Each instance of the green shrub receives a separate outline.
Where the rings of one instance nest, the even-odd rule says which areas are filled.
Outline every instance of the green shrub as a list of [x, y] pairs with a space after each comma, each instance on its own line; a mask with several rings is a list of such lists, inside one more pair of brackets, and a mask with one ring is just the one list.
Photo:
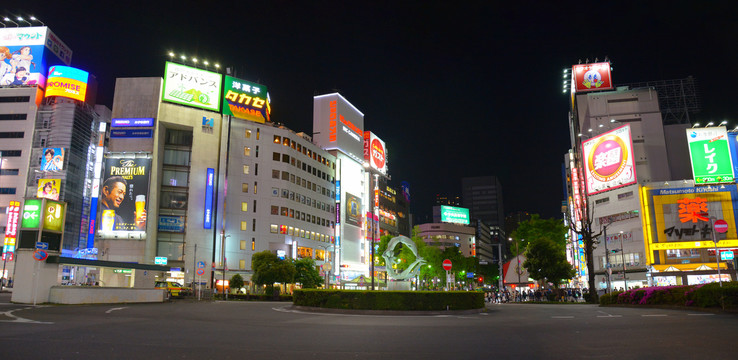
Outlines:
[[294, 291], [294, 305], [301, 306], [362, 310], [414, 310], [435, 311], [448, 309], [453, 310], [479, 309], [484, 307], [484, 294], [480, 292], [424, 292], [402, 291], [367, 291], [345, 290], [301, 289]]
[[702, 284], [698, 285], [672, 286], [639, 288], [621, 292], [615, 292], [601, 296], [599, 303], [602, 305], [623, 304], [628, 305], [657, 305], [680, 306], [711, 308], [717, 307], [725, 309], [738, 309], [738, 282], [724, 282], [721, 288], [719, 283]]

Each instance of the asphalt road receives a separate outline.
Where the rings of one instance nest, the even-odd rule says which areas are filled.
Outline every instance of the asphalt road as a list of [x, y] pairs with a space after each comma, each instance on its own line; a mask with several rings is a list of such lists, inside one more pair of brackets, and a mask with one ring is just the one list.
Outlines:
[[738, 316], [730, 314], [714, 314], [675, 310], [620, 308], [602, 308], [592, 305], [544, 305], [514, 304], [490, 305], [487, 313], [468, 315], [414, 316], [389, 316], [309, 313], [291, 310], [289, 304], [273, 302], [210, 302], [178, 301], [160, 304], [61, 306], [32, 306], [8, 304], [9, 294], [0, 294], [0, 359], [320, 359], [709, 359], [737, 359]]

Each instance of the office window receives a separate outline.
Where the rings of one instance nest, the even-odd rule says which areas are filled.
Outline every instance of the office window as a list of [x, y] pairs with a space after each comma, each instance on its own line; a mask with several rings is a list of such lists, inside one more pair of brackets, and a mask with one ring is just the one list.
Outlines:
[[274, 197], [278, 197], [279, 195], [279, 188], [277, 188], [273, 187], [272, 190], [272, 196]]
[[0, 194], [11, 195], [15, 195], [16, 193], [16, 188], [11, 188], [7, 187], [9, 188], [0, 188]]
[[171, 145], [192, 146], [192, 141], [193, 137], [192, 132], [184, 130], [180, 130], [166, 129], [166, 134], [165, 145]]
[[282, 154], [282, 162], [287, 163], [291, 162], [290, 161], [290, 156], [287, 154]]
[[0, 150], [0, 156], [5, 157], [20, 157], [22, 153], [22, 151], [20, 150]]
[[254, 184], [253, 193], [256, 194], [257, 194], [257, 188], [258, 182], [255, 181]]
[[245, 138], [251, 138], [251, 132], [252, 134], [251, 130], [247, 129], [245, 131]]
[[242, 207], [241, 205], [241, 210], [244, 212], [248, 211], [248, 204], [247, 202], [243, 202], [241, 203]]
[[279, 207], [274, 205], [272, 205], [271, 208], [271, 215], [279, 215]]
[[19, 173], [19, 169], [0, 169], [0, 175], [18, 175]]
[[277, 179], [281, 178], [280, 177], [280, 171], [278, 170], [272, 170], [272, 178]]
[[257, 176], [258, 176], [258, 164], [259, 163], [255, 164], [255, 171], [254, 175]]
[[280, 207], [280, 215], [282, 216], [286, 216], [284, 217], [288, 216], [289, 209], [286, 207]]
[[253, 200], [253, 212], [256, 212], [256, 208], [257, 200]]
[[282, 180], [289, 181], [289, 173], [287, 171], [283, 171], [282, 174]]
[[280, 161], [281, 159], [281, 153], [275, 152], [273, 152], [273, 161]]
[[26, 120], [27, 118], [27, 114], [23, 113], [24, 114], [0, 114], [0, 120]]
[[249, 187], [248, 183], [242, 183], [242, 192], [247, 193], [248, 193], [248, 189]]
[[252, 231], [256, 231], [256, 219], [253, 219], [252, 222]]
[[246, 250], [246, 240], [240, 240], [240, 250]]
[[298, 152], [302, 152], [302, 145], [298, 143], [296, 146], [298, 148], [296, 149]]
[[250, 168], [250, 166], [248, 165], [243, 165], [243, 174], [249, 174]]
[[277, 144], [279, 144], [281, 141], [281, 137], [277, 135], [274, 135], [274, 137], [273, 142]]
[[246, 261], [244, 259], [240, 259], [242, 260], [239, 260], [239, 269], [244, 270], [242, 269], [246, 269], [245, 268]]
[[290, 144], [290, 139], [285, 137], [283, 140], [283, 144], [284, 146], [288, 146], [289, 148]]
[[251, 152], [251, 148], [247, 146], [245, 146], [244, 149], [244, 156], [250, 156]]
[[188, 187], [188, 181], [189, 171], [166, 170], [166, 169], [162, 171], [162, 178], [161, 185], [166, 186], [171, 186]]
[[256, 140], [259, 140], [260, 138], [260, 129], [257, 129], [256, 136]]
[[255, 251], [255, 238], [252, 238], [251, 245], [251, 250], [254, 251]]
[[30, 96], [0, 96], [0, 103], [13, 102], [30, 102]]
[[24, 132], [0, 132], [0, 138], [23, 138], [24, 136]]
[[259, 147], [257, 144], [255, 151], [255, 157], [259, 157]]
[[[278, 225], [274, 224], [271, 224], [270, 227], [270, 233], [278, 233]], [[252, 239], [252, 243], [253, 245], [253, 241]]]
[[190, 151], [176, 150], [168, 150], [168, 149], [164, 151], [164, 156], [163, 163], [166, 165], [190, 166]]
[[241, 221], [241, 230], [244, 231], [248, 230], [248, 222], [246, 221]]
[[162, 190], [160, 194], [160, 208], [181, 209], [186, 209], [187, 205], [188, 197], [186, 192], [182, 192], [168, 191]]

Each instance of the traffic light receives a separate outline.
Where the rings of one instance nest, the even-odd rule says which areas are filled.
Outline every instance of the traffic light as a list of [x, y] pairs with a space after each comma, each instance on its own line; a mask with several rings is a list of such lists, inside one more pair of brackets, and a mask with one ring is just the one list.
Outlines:
[[482, 283], [483, 283], [484, 279], [481, 275], [479, 278], [479, 282]]

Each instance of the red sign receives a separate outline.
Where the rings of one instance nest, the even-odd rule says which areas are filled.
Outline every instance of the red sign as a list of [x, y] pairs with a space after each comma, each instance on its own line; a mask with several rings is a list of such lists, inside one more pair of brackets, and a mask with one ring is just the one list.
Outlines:
[[14, 257], [14, 253], [10, 252], [6, 252], [2, 254], [2, 258], [0, 258], [0, 260], [5, 261], [13, 261]]
[[443, 269], [447, 271], [450, 271], [452, 268], [452, 263], [449, 259], [445, 259], [443, 262]]
[[595, 63], [574, 65], [572, 69], [572, 80], [575, 84], [574, 87], [576, 92], [603, 90], [609, 90], [614, 88], [611, 79], [611, 70], [610, 63], [605, 62], [603, 63]]
[[728, 231], [728, 223], [724, 220], [720, 219], [722, 220], [716, 220], [714, 224], [714, 228], [716, 232], [720, 233], [724, 233]]
[[48, 257], [48, 253], [44, 250], [38, 249], [34, 251], [33, 256], [34, 260], [41, 261], [43, 261], [47, 259]]
[[205, 271], [204, 269], [200, 268], [201, 269], [197, 269], [197, 272], [196, 270], [197, 275], [201, 276], [204, 275]]

